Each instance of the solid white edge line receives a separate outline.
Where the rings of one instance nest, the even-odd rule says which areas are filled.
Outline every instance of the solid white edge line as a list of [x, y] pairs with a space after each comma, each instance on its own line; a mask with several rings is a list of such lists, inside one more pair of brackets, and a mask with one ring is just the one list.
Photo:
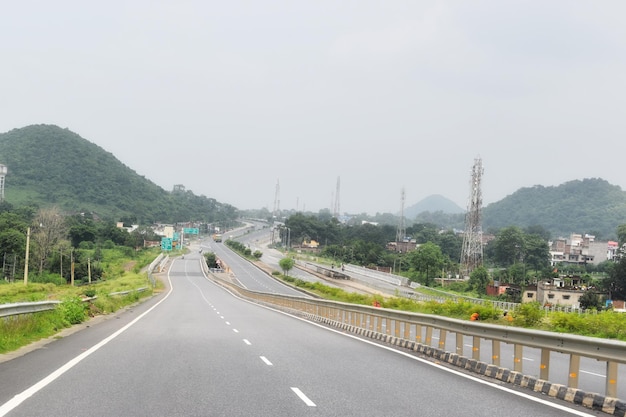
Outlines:
[[580, 373], [584, 373], [590, 375], [598, 377], [605, 378], [605, 375], [600, 374], [588, 371], [582, 370], [580, 370]]
[[316, 404], [307, 397], [301, 390], [296, 387], [291, 387], [291, 390], [308, 406], [312, 407], [316, 407]]
[[86, 358], [101, 348], [121, 334], [153, 310], [169, 297], [173, 289], [170, 277], [171, 265], [168, 271], [168, 281], [170, 286], [170, 290], [160, 301], [126, 325], [81, 354], [72, 359], [62, 366], [38, 382], [15, 396], [10, 400], [0, 406], [0, 417], [4, 416], [33, 395], [51, 383]]
[[221, 288], [236, 298], [251, 304], [289, 316], [299, 320], [346, 337], [352, 338], [377, 347], [394, 352], [436, 368], [479, 383], [537, 403], [582, 417], [595, 417], [595, 415], [559, 404], [555, 403], [520, 392], [514, 390], [455, 370], [412, 355], [408, 353], [361, 338], [355, 335], [348, 334], [319, 324], [277, 309], [264, 305], [255, 303], [240, 297], [228, 289], [215, 283], [207, 277], [206, 279], [218, 288]]

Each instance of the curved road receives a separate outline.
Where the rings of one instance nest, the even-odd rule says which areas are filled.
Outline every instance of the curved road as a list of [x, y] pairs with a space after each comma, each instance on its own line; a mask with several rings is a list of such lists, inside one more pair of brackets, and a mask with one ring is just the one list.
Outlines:
[[[579, 388], [587, 392], [604, 393], [606, 382], [606, 363], [587, 358], [581, 358], [581, 364]], [[272, 253], [281, 254], [262, 245], [269, 240], [270, 232], [268, 228], [257, 228], [252, 231], [253, 227], [247, 228], [247, 233], [240, 235], [235, 234], [237, 240], [250, 246], [253, 250], [258, 249], [264, 253], [262, 260], [271, 265], [273, 261], [277, 263], [281, 256], [273, 256]], [[569, 369], [569, 356], [553, 352], [551, 360], [550, 382], [567, 385]], [[405, 288], [352, 272], [350, 274], [352, 278], [351, 282], [356, 281], [375, 289], [391, 294], [404, 290]], [[526, 348], [523, 355], [523, 374], [539, 377], [540, 350], [536, 349]], [[501, 354], [502, 366], [513, 370], [513, 346], [509, 344], [503, 344]], [[618, 398], [626, 398], [626, 366], [620, 364], [618, 368]], [[332, 281], [324, 281], [312, 275], [302, 271], [294, 270], [293, 276], [309, 281], [322, 281], [326, 285], [333, 285]], [[491, 356], [491, 345], [489, 341], [483, 340], [481, 344], [481, 360], [489, 362]], [[445, 349], [451, 352], [456, 352], [456, 342], [454, 338], [447, 337]], [[465, 337], [465, 355], [471, 357], [472, 337]], [[415, 335], [411, 332], [410, 339], [414, 340]], [[438, 337], [434, 336], [434, 343], [438, 342]]]
[[0, 416], [290, 416], [422, 416], [505, 415], [509, 417], [589, 415], [584, 409], [508, 388], [450, 370], [420, 358], [241, 300], [217, 286], [200, 272], [200, 254], [173, 261], [167, 276], [170, 290], [124, 313], [110, 316], [80, 331], [16, 359], [0, 364]]

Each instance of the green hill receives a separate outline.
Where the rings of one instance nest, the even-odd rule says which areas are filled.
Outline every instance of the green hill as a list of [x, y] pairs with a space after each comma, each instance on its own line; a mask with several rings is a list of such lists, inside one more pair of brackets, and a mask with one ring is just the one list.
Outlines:
[[198, 221], [211, 222], [234, 220], [238, 213], [234, 207], [203, 196], [196, 196], [191, 191], [168, 192], [123, 164], [110, 153], [72, 132], [53, 125], [33, 125], [0, 134], [0, 163], [9, 167], [5, 182], [5, 201], [14, 205], [56, 206], [68, 213], [92, 212], [102, 218], [114, 220], [128, 219], [137, 223]]
[[465, 210], [452, 201], [441, 195], [430, 195], [417, 203], [405, 209], [405, 216], [408, 218], [414, 218], [424, 212], [432, 212], [430, 213], [441, 212], [447, 214], [459, 214], [464, 212]]
[[585, 179], [572, 181], [556, 186], [537, 186], [521, 189], [501, 200], [483, 208], [483, 230], [495, 229], [514, 225], [522, 227], [539, 225], [551, 232], [553, 237], [568, 236], [572, 233], [588, 233], [602, 239], [615, 238], [617, 225], [626, 224], [626, 192], [602, 179]]

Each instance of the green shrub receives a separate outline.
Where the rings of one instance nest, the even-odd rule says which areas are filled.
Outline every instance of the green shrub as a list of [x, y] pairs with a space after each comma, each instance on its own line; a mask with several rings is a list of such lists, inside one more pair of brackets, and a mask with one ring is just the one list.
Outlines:
[[67, 323], [71, 325], [80, 323], [84, 321], [86, 317], [85, 305], [79, 297], [69, 297], [64, 300], [58, 307], [62, 314], [63, 320]]
[[49, 283], [57, 285], [64, 285], [67, 283], [65, 278], [57, 274], [55, 274], [44, 272], [43, 274], [39, 275], [40, 274], [29, 276], [29, 282], [34, 283]]
[[468, 291], [468, 287], [469, 287], [468, 283], [464, 281], [465, 282], [454, 282], [447, 284], [445, 284], [445, 290], [459, 293], [463, 293]]
[[519, 325], [523, 327], [532, 327], [538, 325], [544, 317], [545, 313], [542, 309], [541, 305], [537, 302], [533, 302], [529, 303], [523, 303], [515, 310], [514, 314], [515, 322]]
[[85, 290], [84, 293], [85, 296], [90, 298], [95, 296], [96, 294], [96, 290], [92, 288], [89, 288]]

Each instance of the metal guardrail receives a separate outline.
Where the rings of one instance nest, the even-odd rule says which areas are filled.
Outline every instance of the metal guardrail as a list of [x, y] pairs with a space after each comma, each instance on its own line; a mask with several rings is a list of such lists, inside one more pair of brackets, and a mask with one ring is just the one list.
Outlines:
[[125, 295], [129, 294], [133, 292], [143, 292], [149, 289], [146, 287], [142, 287], [134, 290], [130, 290], [122, 291], [117, 292], [109, 293], [110, 296], [117, 295]]
[[[467, 321], [432, 315], [406, 312], [325, 300], [257, 292], [245, 289], [223, 280], [215, 278], [218, 282], [244, 297], [284, 309], [305, 313], [320, 320], [329, 320], [335, 323], [348, 324], [356, 328], [392, 336], [404, 341], [401, 345], [411, 343], [430, 346], [433, 342], [433, 332], [439, 332], [439, 340], [436, 347], [445, 346], [447, 334], [454, 334], [456, 338], [456, 355], [464, 356], [463, 336], [472, 336], [471, 359], [480, 361], [481, 339], [490, 341], [492, 353], [489, 364], [500, 368], [500, 353], [501, 343], [512, 344], [514, 352], [514, 372], [522, 373], [522, 361], [524, 348], [536, 348], [541, 350], [541, 358], [539, 366], [539, 379], [549, 382], [550, 362], [550, 352], [556, 352], [569, 355], [568, 388], [578, 388], [581, 357], [590, 358], [607, 363], [605, 391], [606, 397], [617, 397], [617, 387], [618, 365], [626, 363], [626, 342], [528, 329], [508, 326]], [[415, 334], [415, 340], [409, 340], [411, 334]]]
[[[54, 300], [50, 301], [29, 302], [6, 304], [0, 304], [0, 317], [5, 317], [23, 314], [30, 314], [45, 311], [49, 311], [55, 309], [57, 305], [61, 303], [61, 301]], [[152, 273], [156, 267], [162, 268], [169, 258], [161, 253], [148, 267], [148, 276], [154, 288], [156, 282], [152, 274]], [[124, 295], [134, 291], [141, 292], [146, 291], [148, 287], [144, 287], [134, 290], [115, 292], [108, 295]], [[96, 298], [94, 297], [84, 299], [83, 301], [90, 301]]]
[[344, 267], [346, 272], [352, 272], [395, 285], [401, 286], [408, 286], [408, 278], [383, 272], [374, 270], [360, 266], [351, 264], [345, 264]]
[[153, 275], [154, 270], [158, 267], [159, 267], [159, 272], [163, 272], [162, 271], [166, 262], [168, 261], [169, 257], [161, 253], [148, 267], [148, 277], [153, 287], [157, 286], [156, 285], [156, 280]]
[[[6, 304], [0, 304], [0, 317], [6, 317], [25, 314], [31, 314], [46, 311], [54, 310], [62, 302], [57, 300], [52, 300], [48, 301], [29, 302]], [[147, 287], [137, 288], [139, 289], [118, 292], [110, 293], [111, 296], [118, 295], [125, 295], [134, 292], [143, 292], [149, 289]], [[84, 302], [94, 301], [97, 297], [88, 297], [82, 300]]]
[[22, 303], [18, 303], [6, 304], [0, 305], [0, 317], [6, 317], [15, 315], [35, 313], [38, 312], [54, 310], [61, 301], [53, 301], [27, 302]]

